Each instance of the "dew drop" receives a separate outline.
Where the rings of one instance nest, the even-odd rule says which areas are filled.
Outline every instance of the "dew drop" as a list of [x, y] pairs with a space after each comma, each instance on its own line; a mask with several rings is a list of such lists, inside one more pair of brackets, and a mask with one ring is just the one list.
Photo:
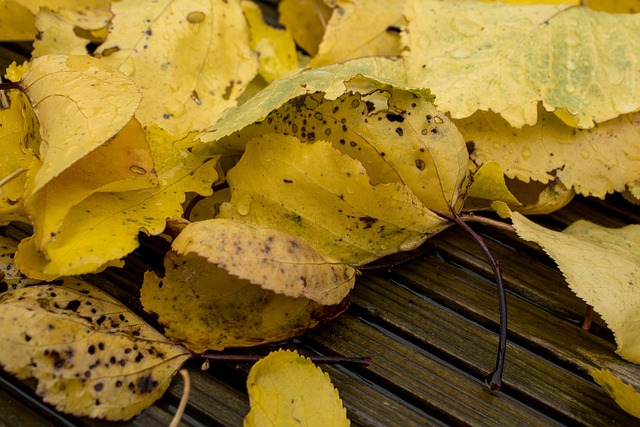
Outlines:
[[236, 207], [237, 212], [241, 215], [245, 216], [249, 214], [252, 200], [251, 196], [247, 195], [243, 195], [238, 201]]
[[566, 66], [567, 70], [572, 71], [577, 69], [577, 65], [574, 61], [570, 60], [568, 60], [566, 64]]
[[130, 171], [138, 175], [144, 175], [146, 174], [146, 170], [143, 168], [139, 166], [134, 165], [130, 167]]
[[452, 58], [461, 59], [467, 58], [471, 56], [472, 52], [470, 49], [466, 48], [460, 48], [451, 53]]
[[588, 160], [590, 156], [589, 152], [586, 150], [581, 150], [580, 153], [581, 157], [585, 160]]
[[580, 43], [580, 38], [572, 33], [565, 38], [565, 42], [568, 47], [575, 47], [579, 45]]
[[567, 84], [565, 87], [566, 92], [570, 94], [575, 92], [576, 89], [574, 85], [572, 84]]
[[441, 117], [437, 116], [436, 115], [433, 119], [434, 123], [439, 124], [443, 124], [444, 122], [444, 121]]
[[521, 151], [521, 153], [522, 157], [526, 160], [530, 158], [532, 153], [531, 154], [531, 150], [527, 147], [524, 147]]
[[458, 33], [465, 36], [475, 36], [481, 31], [482, 27], [478, 24], [468, 19], [462, 18], [457, 16], [452, 23], [452, 28]]
[[189, 23], [195, 24], [200, 23], [205, 20], [206, 16], [204, 12], [198, 11], [193, 11], [188, 14], [186, 18]]
[[426, 166], [424, 161], [420, 159], [416, 159], [415, 162], [415, 164], [418, 170], [422, 171], [424, 170]]

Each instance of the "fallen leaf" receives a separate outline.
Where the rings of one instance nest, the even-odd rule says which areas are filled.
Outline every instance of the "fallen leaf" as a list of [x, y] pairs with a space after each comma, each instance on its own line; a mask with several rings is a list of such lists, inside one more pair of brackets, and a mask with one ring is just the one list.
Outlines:
[[336, 316], [345, 310], [348, 304], [345, 300], [335, 306], [323, 306], [303, 298], [293, 298], [278, 294], [230, 274], [225, 270], [192, 253], [185, 256], [180, 256], [170, 251], [165, 258], [165, 275], [162, 279], [152, 272], [146, 272], [141, 291], [141, 301], [146, 311], [157, 314], [160, 324], [165, 326], [166, 335], [197, 353], [209, 350], [221, 350], [225, 348], [254, 346], [265, 343], [281, 341], [298, 335]]
[[143, 100], [135, 116], [145, 125], [151, 121], [177, 137], [211, 126], [220, 118], [224, 110], [236, 104], [236, 99], [256, 74], [258, 66], [256, 55], [250, 48], [250, 36], [248, 25], [239, 2], [222, 0], [191, 0], [181, 1], [163, 0], [151, 3], [134, 0], [113, 2], [112, 9], [114, 16], [110, 33], [106, 40], [96, 51], [102, 60], [130, 76], [143, 93]]
[[536, 242], [541, 245], [544, 250], [556, 263], [564, 275], [570, 288], [581, 298], [594, 307], [613, 332], [618, 347], [616, 352], [625, 359], [634, 363], [640, 363], [640, 296], [636, 286], [640, 277], [640, 225], [634, 224], [616, 229], [602, 227], [583, 220], [577, 221], [560, 233], [545, 228], [529, 220], [515, 211], [511, 217], [518, 236], [525, 240]]
[[295, 43], [290, 33], [286, 30], [275, 28], [269, 25], [263, 20], [262, 13], [258, 5], [250, 1], [243, 0], [241, 4], [251, 30], [251, 48], [258, 52], [259, 62], [259, 74], [268, 82], [286, 75], [298, 68], [298, 60]]
[[218, 141], [217, 146], [228, 151], [242, 151], [250, 139], [270, 132], [293, 135], [303, 141], [312, 143], [317, 140], [329, 141], [335, 149], [362, 163], [370, 177], [372, 184], [397, 182], [407, 185], [425, 206], [434, 211], [449, 215], [451, 205], [459, 209], [463, 200], [462, 190], [468, 173], [468, 154], [463, 139], [451, 122], [430, 103], [430, 99], [408, 91], [388, 89], [376, 90], [364, 95], [357, 93], [346, 93], [334, 101], [324, 99], [321, 93], [295, 98], [271, 113], [262, 121]]
[[37, 33], [35, 25], [35, 14], [30, 11], [27, 6], [12, 0], [0, 0], [0, 42], [15, 41], [24, 41], [33, 40]]
[[604, 369], [596, 369], [589, 372], [595, 381], [607, 391], [621, 408], [636, 417], [640, 418], [640, 393], [636, 391], [632, 385], [626, 384], [608, 370]]
[[478, 112], [469, 118], [454, 121], [466, 141], [473, 141], [472, 159], [479, 164], [494, 161], [500, 164], [506, 176], [526, 182], [533, 180], [543, 183], [558, 180], [578, 194], [603, 198], [606, 194], [624, 191], [627, 185], [640, 178], [640, 113], [627, 114], [600, 124], [592, 129], [576, 129], [568, 126], [554, 115], [539, 108], [539, 122], [534, 126], [526, 126], [520, 129], [514, 129], [503, 119], [494, 113]]
[[640, 0], [619, 0], [615, 1], [605, 0], [588, 0], [587, 6], [595, 10], [608, 12], [611, 13], [640, 13]]
[[403, 34], [404, 56], [409, 84], [429, 87], [438, 98], [437, 107], [457, 119], [470, 116], [477, 110], [492, 111], [500, 115], [512, 126], [534, 125], [538, 120], [537, 106], [540, 101], [546, 110], [558, 112], [564, 119], [581, 128], [590, 128], [594, 125], [640, 109], [640, 86], [633, 84], [640, 50], [640, 16], [634, 15], [601, 13], [585, 8], [566, 5], [513, 5], [468, 1], [409, 1], [406, 13], [408, 24]]
[[0, 235], [0, 293], [4, 292], [8, 290], [13, 290], [40, 283], [40, 280], [30, 279], [20, 271], [15, 264], [14, 257], [18, 244], [14, 239]]
[[247, 385], [251, 408], [244, 421], [244, 427], [281, 426], [349, 426], [350, 424], [344, 407], [337, 391], [333, 386], [328, 375], [313, 364], [310, 360], [291, 351], [278, 350], [269, 354], [254, 365], [249, 373]]
[[321, 41], [324, 34], [325, 28], [332, 14], [333, 8], [329, 6], [322, 0], [281, 0], [278, 4], [278, 13], [279, 22], [289, 30], [297, 44], [308, 54], [312, 56], [316, 54]]
[[283, 231], [303, 239], [326, 259], [347, 264], [360, 265], [394, 252], [414, 249], [432, 235], [447, 227], [450, 223], [424, 206], [406, 185], [397, 182], [373, 185], [362, 164], [334, 149], [330, 143], [321, 140], [309, 145], [290, 135], [266, 134], [250, 141], [244, 154], [235, 167], [228, 172], [227, 178], [231, 191], [231, 203], [221, 205], [220, 217], [233, 219]]
[[55, 177], [117, 134], [131, 119], [142, 97], [131, 80], [102, 61], [88, 56], [46, 55], [32, 60], [31, 66], [24, 74], [20, 83], [28, 97], [39, 121], [42, 141], [40, 151], [42, 166], [35, 177], [32, 192], [36, 193]]
[[32, 58], [49, 54], [88, 55], [87, 47], [89, 43], [98, 41], [91, 36], [96, 32], [107, 27], [112, 19], [112, 15], [109, 9], [86, 9], [82, 10], [62, 8], [55, 12], [48, 7], [43, 7], [36, 16], [35, 24], [39, 35], [34, 42], [34, 48], [32, 52]]
[[344, 299], [355, 284], [356, 270], [346, 265], [327, 262], [311, 247], [301, 239], [276, 230], [263, 229], [231, 220], [214, 219], [190, 224], [176, 237], [172, 244], [172, 249], [182, 255], [194, 253], [234, 275], [258, 285], [265, 289], [294, 298], [306, 298], [322, 305], [337, 305]]
[[297, 96], [319, 92], [323, 92], [326, 99], [332, 100], [344, 94], [347, 89], [347, 82], [359, 76], [379, 86], [389, 86], [409, 89], [411, 87], [401, 84], [404, 80], [404, 69], [399, 62], [384, 58], [363, 58], [344, 63], [304, 70], [297, 73], [275, 81], [244, 104], [226, 111], [223, 118], [210, 128], [200, 134], [198, 140], [206, 144], [218, 140], [265, 118], [270, 113]]
[[167, 388], [174, 374], [191, 355], [186, 349], [171, 342], [118, 301], [79, 279], [66, 279], [63, 285], [43, 284], [0, 293], [0, 320], [3, 325], [0, 331], [0, 338], [4, 344], [0, 357], [0, 365], [20, 379], [35, 378], [38, 382], [36, 393], [58, 410], [75, 415], [118, 420], [130, 419], [157, 400]]
[[180, 148], [173, 137], [154, 125], [146, 130], [160, 185], [156, 188], [122, 192], [96, 192], [70, 209], [55, 239], [48, 244], [43, 253], [36, 250], [33, 237], [24, 240], [15, 257], [21, 271], [45, 278], [88, 273], [101, 268], [110, 261], [118, 260], [133, 251], [138, 245], [138, 232], [156, 235], [164, 230], [167, 218], [180, 217], [183, 213], [182, 203], [187, 192], [194, 192], [203, 195], [211, 195], [211, 184], [217, 179], [216, 165], [218, 157], [202, 157]]
[[[400, 26], [403, 22], [403, 13], [406, 0], [389, 0], [382, 2], [375, 0], [358, 0], [354, 1], [339, 1], [338, 5], [327, 24], [322, 41], [319, 46], [318, 52], [311, 61], [309, 65], [315, 67], [346, 61], [352, 59], [371, 56], [387, 57], [400, 55], [402, 49], [399, 33]], [[390, 30], [390, 27], [396, 27], [396, 31]]]

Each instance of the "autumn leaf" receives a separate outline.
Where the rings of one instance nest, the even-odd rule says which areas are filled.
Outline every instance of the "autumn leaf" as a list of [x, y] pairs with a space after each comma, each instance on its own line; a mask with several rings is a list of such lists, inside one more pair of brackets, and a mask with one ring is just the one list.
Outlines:
[[138, 232], [156, 235], [164, 230], [167, 218], [180, 217], [183, 213], [182, 203], [186, 192], [193, 192], [203, 195], [211, 195], [211, 184], [217, 179], [216, 165], [218, 157], [201, 157], [177, 146], [175, 138], [156, 127], [146, 129], [160, 185], [156, 188], [122, 192], [97, 192], [71, 208], [54, 240], [49, 243], [42, 254], [37, 251], [33, 237], [23, 240], [15, 257], [20, 269], [33, 277], [49, 278], [53, 276], [85, 274], [99, 269], [109, 262], [123, 257], [138, 247]]
[[302, 238], [326, 259], [349, 264], [360, 265], [396, 251], [414, 249], [430, 236], [447, 227], [449, 222], [431, 211], [421, 203], [408, 187], [401, 183], [371, 184], [370, 178], [361, 163], [341, 153], [324, 141], [317, 141], [312, 144], [302, 143], [297, 137], [272, 134], [266, 134], [250, 141], [244, 154], [236, 166], [226, 175], [231, 191], [231, 203], [222, 205], [220, 216], [279, 230]]
[[147, 272], [141, 291], [141, 301], [146, 311], [156, 314], [160, 322], [164, 325], [167, 336], [198, 353], [208, 350], [220, 350], [230, 347], [245, 347], [284, 340], [300, 334], [338, 315], [347, 308], [346, 300], [335, 306], [322, 306], [305, 298], [293, 298], [272, 292], [231, 274], [194, 253], [182, 257], [170, 251], [165, 258], [165, 275], [162, 279], [152, 272]]
[[278, 4], [279, 20], [291, 33], [296, 43], [308, 54], [312, 56], [316, 54], [319, 46], [324, 34], [325, 28], [333, 12], [333, 8], [327, 5], [325, 1], [321, 0], [281, 0]]
[[100, 60], [87, 56], [46, 55], [32, 60], [30, 67], [24, 74], [20, 83], [28, 97], [40, 124], [40, 134], [43, 142], [40, 151], [42, 165], [35, 178], [32, 191], [36, 193], [66, 169], [106, 142], [120, 131], [131, 119], [141, 99], [141, 95], [131, 80]]
[[[399, 62], [383, 58], [363, 58], [343, 63], [303, 70], [298, 73], [274, 81], [267, 87], [240, 106], [227, 110], [224, 115], [216, 124], [199, 135], [198, 140], [205, 144], [209, 144], [266, 118], [268, 114], [277, 109], [290, 100], [301, 95], [323, 92], [326, 99], [333, 100], [344, 94], [347, 89], [347, 83], [358, 76], [377, 86], [386, 86], [410, 89], [410, 86], [402, 84], [405, 78], [404, 69]], [[428, 90], [412, 88], [421, 93], [429, 93]]]
[[81, 280], [69, 278], [62, 285], [44, 284], [6, 292], [0, 295], [0, 321], [3, 326], [0, 331], [0, 338], [4, 344], [0, 357], [0, 365], [21, 379], [34, 378], [38, 381], [36, 393], [58, 410], [75, 415], [102, 418], [109, 420], [127, 420], [138, 414], [161, 396], [168, 387], [174, 374], [191, 355], [186, 349], [172, 343], [118, 301]]
[[63, 8], [55, 12], [47, 7], [43, 7], [36, 16], [35, 24], [39, 35], [34, 42], [34, 48], [32, 54], [33, 58], [49, 54], [88, 55], [87, 46], [92, 42], [104, 41], [98, 36], [105, 32], [113, 16], [108, 8], [104, 9], [90, 9], [80, 10]]
[[263, 77], [266, 82], [270, 82], [276, 78], [280, 78], [290, 73], [298, 67], [298, 60], [295, 43], [290, 33], [286, 30], [275, 28], [264, 22], [259, 6], [253, 2], [244, 0], [241, 3], [244, 13], [249, 23], [251, 34], [251, 48], [258, 53], [259, 61], [259, 66], [258, 73]]
[[521, 238], [540, 244], [546, 253], [553, 258], [564, 275], [571, 289], [581, 298], [594, 307], [594, 310], [600, 314], [614, 334], [617, 345], [617, 353], [622, 357], [634, 363], [640, 363], [640, 296], [636, 288], [640, 274], [640, 225], [635, 224], [616, 229], [602, 227], [583, 220], [575, 222], [561, 233], [550, 230], [534, 223], [515, 211], [511, 216], [516, 231]]
[[10, 108], [0, 109], [0, 174], [2, 181], [0, 188], [0, 225], [6, 225], [12, 221], [29, 222], [23, 205], [27, 180], [27, 171], [38, 162], [33, 150], [36, 146], [37, 124], [30, 106], [25, 96], [15, 90], [7, 95], [10, 102]]
[[340, 1], [327, 24], [318, 52], [311, 61], [309, 65], [315, 67], [346, 61], [352, 59], [371, 56], [388, 57], [399, 56], [401, 52], [401, 44], [399, 31], [394, 32], [390, 27], [400, 28], [403, 21], [403, 13], [406, 0], [389, 0], [382, 2], [374, 0], [359, 0], [355, 1]]
[[0, 236], [0, 293], [9, 290], [13, 290], [40, 283], [40, 281], [35, 279], [31, 279], [24, 275], [16, 266], [14, 261], [14, 257], [17, 247], [17, 243], [14, 239], [3, 236]]
[[248, 26], [239, 1], [213, 0], [190, 0], [178, 2], [170, 0], [149, 3], [136, 0], [113, 2], [112, 9], [114, 16], [110, 33], [106, 40], [96, 51], [103, 61], [111, 65], [132, 78], [143, 94], [142, 103], [135, 116], [144, 124], [153, 122], [177, 137], [209, 127], [219, 119], [224, 110], [236, 104], [236, 99], [256, 74], [259, 62], [250, 47], [250, 36]]
[[172, 244], [172, 249], [182, 255], [194, 253], [234, 275], [277, 293], [296, 298], [306, 298], [323, 305], [335, 305], [340, 303], [354, 286], [356, 272], [352, 267], [327, 262], [302, 240], [279, 231], [259, 228], [231, 220], [215, 219], [190, 224], [182, 230]]
[[614, 375], [609, 370], [603, 369], [596, 369], [589, 372], [595, 381], [607, 391], [621, 408], [640, 419], [640, 393], [634, 389], [633, 385], [626, 384], [620, 379]]
[[350, 426], [349, 421], [337, 391], [331, 383], [329, 376], [318, 368], [308, 359], [299, 355], [294, 351], [279, 350], [271, 353], [259, 361], [252, 367], [247, 380], [247, 386], [251, 408], [244, 421], [244, 427], [281, 426]]
[[438, 98], [438, 107], [455, 118], [468, 117], [478, 110], [492, 111], [500, 115], [512, 126], [534, 125], [538, 120], [537, 106], [540, 101], [547, 111], [556, 111], [565, 121], [582, 128], [590, 128], [594, 125], [640, 109], [640, 87], [632, 83], [637, 70], [636, 64], [640, 45], [640, 18], [636, 15], [598, 13], [587, 8], [564, 5], [513, 5], [468, 1], [410, 1], [406, 11], [408, 25], [403, 33], [404, 55], [409, 84], [429, 87]]
[[627, 114], [600, 124], [592, 129], [576, 129], [566, 125], [554, 115], [539, 108], [539, 122], [534, 126], [526, 126], [520, 129], [514, 129], [502, 118], [492, 112], [477, 112], [469, 118], [454, 121], [466, 141], [473, 141], [472, 159], [480, 165], [491, 160], [499, 163], [508, 177], [527, 182], [533, 180], [543, 183], [558, 180], [578, 194], [603, 198], [606, 194], [623, 191], [640, 177], [640, 113]]
[[35, 25], [35, 15], [26, 6], [11, 0], [0, 0], [0, 41], [22, 41], [33, 40], [37, 33]]
[[270, 132], [294, 135], [304, 141], [312, 143], [317, 140], [328, 141], [339, 151], [362, 163], [370, 177], [372, 184], [396, 182], [406, 184], [427, 208], [448, 215], [451, 207], [460, 208], [463, 200], [462, 190], [468, 171], [468, 154], [463, 139], [451, 122], [430, 103], [431, 98], [407, 91], [386, 88], [362, 95], [358, 93], [346, 93], [334, 101], [324, 99], [321, 93], [293, 99], [268, 115], [266, 119], [218, 141], [216, 145], [229, 151], [242, 151], [250, 138]]

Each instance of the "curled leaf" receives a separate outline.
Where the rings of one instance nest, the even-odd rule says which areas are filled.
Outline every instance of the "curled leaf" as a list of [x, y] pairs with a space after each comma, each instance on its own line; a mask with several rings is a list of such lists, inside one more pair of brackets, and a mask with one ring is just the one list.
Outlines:
[[640, 418], [640, 394], [631, 384], [626, 384], [607, 369], [596, 369], [589, 372], [595, 381], [606, 390], [621, 408], [636, 417]]
[[170, 251], [165, 258], [165, 276], [161, 278], [151, 272], [146, 273], [141, 292], [141, 301], [145, 310], [156, 314], [165, 328], [167, 335], [196, 353], [208, 350], [220, 350], [230, 347], [246, 347], [287, 339], [300, 334], [336, 316], [347, 308], [346, 300], [335, 306], [322, 306], [308, 299], [290, 297], [272, 292], [229, 273], [225, 270], [192, 253], [181, 257]]
[[283, 426], [350, 426], [349, 421], [337, 391], [333, 386], [328, 375], [315, 366], [310, 360], [291, 351], [278, 350], [269, 354], [254, 365], [249, 373], [247, 384], [251, 408], [244, 421], [244, 427]]
[[58, 410], [78, 416], [85, 416], [117, 420], [127, 420], [138, 414], [161, 396], [167, 388], [174, 374], [191, 355], [186, 349], [170, 342], [122, 304], [101, 291], [78, 279], [66, 279], [63, 285], [43, 284], [0, 293], [0, 321], [3, 326], [0, 330], [0, 338], [4, 344], [0, 357], [0, 365], [21, 379], [34, 378], [38, 381], [36, 393]]
[[172, 249], [179, 254], [195, 253], [234, 275], [277, 293], [296, 298], [306, 298], [323, 305], [337, 305], [344, 299], [355, 283], [355, 269], [343, 264], [335, 264], [327, 262], [311, 247], [301, 239], [276, 230], [263, 229], [231, 220], [216, 219], [189, 224], [172, 243]]

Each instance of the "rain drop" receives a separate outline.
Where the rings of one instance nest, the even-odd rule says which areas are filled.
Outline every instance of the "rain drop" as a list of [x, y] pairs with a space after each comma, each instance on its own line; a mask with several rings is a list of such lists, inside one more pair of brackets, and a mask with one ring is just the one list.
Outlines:
[[251, 196], [247, 195], [243, 195], [238, 201], [236, 207], [237, 212], [241, 215], [245, 216], [249, 214], [252, 200]]
[[418, 170], [422, 171], [424, 170], [426, 166], [424, 161], [420, 159], [416, 159], [415, 162], [415, 164]]
[[190, 12], [187, 16], [187, 21], [190, 23], [194, 24], [201, 23], [206, 17], [205, 13], [204, 13], [200, 11], [192, 11], [194, 12]]
[[526, 160], [530, 158], [532, 153], [531, 154], [531, 150], [527, 147], [524, 147], [521, 151], [522, 157]]

